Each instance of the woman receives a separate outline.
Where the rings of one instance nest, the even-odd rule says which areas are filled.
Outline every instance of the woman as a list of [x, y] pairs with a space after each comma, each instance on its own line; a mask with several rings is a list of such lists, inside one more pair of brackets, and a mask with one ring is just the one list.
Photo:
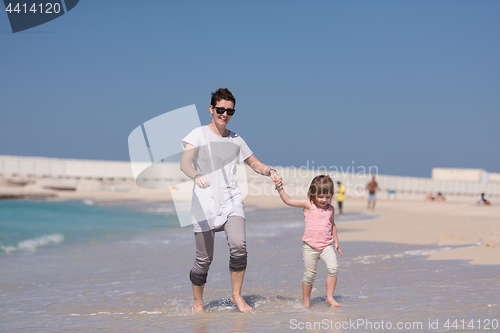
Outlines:
[[281, 178], [276, 171], [258, 160], [242, 138], [225, 127], [234, 114], [235, 98], [227, 88], [221, 88], [212, 94], [210, 109], [212, 117], [210, 124], [195, 129], [182, 140], [184, 150], [181, 162], [181, 170], [189, 177], [195, 180], [191, 212], [196, 244], [196, 257], [193, 267], [190, 272], [194, 298], [192, 312], [203, 312], [203, 292], [209, 268], [213, 258], [215, 232], [225, 231], [230, 251], [230, 258], [229, 267], [231, 276], [232, 290], [231, 301], [236, 304], [241, 312], [253, 310], [244, 300], [241, 295], [241, 290], [247, 263], [245, 224], [242, 195], [236, 181], [236, 174], [237, 164], [244, 161], [257, 173], [271, 177], [277, 187], [282, 185]]

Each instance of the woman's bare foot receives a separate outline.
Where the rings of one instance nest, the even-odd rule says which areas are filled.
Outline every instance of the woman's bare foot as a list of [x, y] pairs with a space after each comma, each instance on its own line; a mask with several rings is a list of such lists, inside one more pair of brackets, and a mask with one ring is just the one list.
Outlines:
[[231, 302], [237, 305], [240, 311], [241, 313], [250, 312], [254, 309], [248, 305], [241, 296], [232, 296], [231, 298]]
[[308, 302], [306, 303], [305, 301], [303, 305], [305, 309], [306, 308], [310, 308], [310, 303]]
[[343, 305], [339, 303], [335, 301], [336, 300], [332, 297], [327, 297], [326, 302], [328, 304], [332, 306], [333, 307], [340, 307]]
[[202, 302], [193, 301], [192, 309], [192, 313], [204, 313], [203, 304]]
[[199, 286], [192, 284], [193, 292], [193, 298], [192, 313], [202, 313], [204, 312], [203, 307], [203, 297], [204, 285], [200, 286]]

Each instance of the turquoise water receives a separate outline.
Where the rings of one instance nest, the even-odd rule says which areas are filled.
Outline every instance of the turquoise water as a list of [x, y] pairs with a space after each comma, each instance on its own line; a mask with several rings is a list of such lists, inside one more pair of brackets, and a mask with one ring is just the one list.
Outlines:
[[34, 251], [43, 247], [50, 247], [103, 238], [115, 238], [127, 236], [154, 233], [158, 227], [175, 228], [179, 226], [175, 215], [169, 214], [160, 214], [154, 211], [149, 212], [119, 207], [94, 205], [92, 201], [56, 201], [34, 200], [6, 200], [0, 202], [0, 254], [7, 254], [15, 252]]

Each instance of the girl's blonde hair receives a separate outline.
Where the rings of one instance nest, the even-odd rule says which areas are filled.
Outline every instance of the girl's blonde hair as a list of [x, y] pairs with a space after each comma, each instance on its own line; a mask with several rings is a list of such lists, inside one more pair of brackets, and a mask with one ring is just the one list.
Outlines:
[[316, 197], [320, 194], [328, 194], [334, 197], [334, 184], [330, 176], [326, 175], [319, 175], [313, 179], [309, 188], [307, 196], [309, 200], [316, 201]]

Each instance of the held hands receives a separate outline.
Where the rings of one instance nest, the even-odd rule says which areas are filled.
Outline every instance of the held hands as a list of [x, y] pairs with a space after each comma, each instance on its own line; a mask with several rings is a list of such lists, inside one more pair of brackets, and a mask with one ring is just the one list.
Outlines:
[[270, 172], [270, 176], [272, 180], [275, 184], [275, 189], [278, 189], [282, 188], [283, 184], [282, 183], [282, 179], [277, 172], [273, 169], [271, 169]]
[[204, 176], [200, 174], [199, 174], [194, 177], [194, 180], [196, 184], [199, 188], [204, 189], [208, 188], [210, 186], [210, 182], [209, 179]]

